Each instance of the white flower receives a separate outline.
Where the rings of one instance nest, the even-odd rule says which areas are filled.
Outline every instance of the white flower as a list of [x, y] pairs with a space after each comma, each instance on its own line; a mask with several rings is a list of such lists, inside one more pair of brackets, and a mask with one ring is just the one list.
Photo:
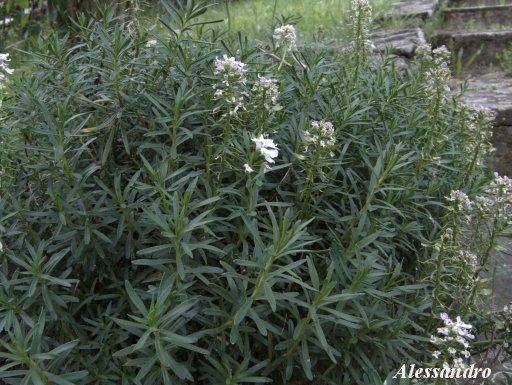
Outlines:
[[415, 50], [415, 56], [419, 58], [419, 60], [426, 61], [431, 61], [432, 59], [432, 47], [430, 44], [426, 43], [424, 44], [418, 45]]
[[224, 54], [222, 59], [215, 58], [215, 66], [214, 75], [222, 75], [224, 79], [223, 83], [227, 88], [234, 83], [245, 84], [245, 73], [247, 70], [243, 67], [247, 66], [245, 64], [237, 60], [233, 57], [228, 57]]
[[4, 54], [0, 54], [0, 88], [3, 88], [3, 84], [7, 78], [4, 73], [4, 72], [10, 75], [14, 72], [14, 70], [8, 67], [7, 64], [10, 60], [9, 55], [8, 53]]
[[226, 99], [227, 103], [232, 105], [232, 108], [229, 113], [231, 117], [238, 117], [238, 110], [240, 109], [245, 110], [244, 106], [243, 105], [244, 99], [243, 95], [238, 98], [234, 97], [234, 96], [230, 99]]
[[244, 163], [244, 169], [246, 173], [251, 173], [255, 171], [246, 163], [245, 165]]
[[276, 80], [271, 78], [261, 77], [258, 73], [258, 80], [256, 80], [253, 86], [252, 90], [257, 93], [257, 95], [265, 99], [264, 105], [267, 110], [271, 110], [272, 106], [265, 101], [270, 98], [271, 103], [275, 105], [277, 101], [278, 95], [279, 97], [279, 92]]
[[278, 150], [277, 146], [272, 139], [266, 139], [262, 134], [257, 138], [253, 138], [252, 141], [255, 142], [256, 148], [264, 156], [266, 161], [270, 163], [275, 163], [274, 158], [278, 157]]
[[471, 208], [472, 207], [472, 203], [468, 196], [463, 192], [459, 190], [453, 190], [455, 191], [451, 191], [450, 196], [445, 198], [449, 201], [454, 202], [455, 202], [460, 205], [459, 208], [463, 210], [467, 210]]
[[495, 200], [501, 201], [505, 200], [506, 201], [510, 200], [512, 193], [512, 179], [506, 176], [501, 176], [495, 172], [494, 175], [494, 180], [490, 184], [486, 192], [491, 195], [495, 196]]
[[293, 25], [285, 25], [275, 29], [273, 37], [276, 42], [276, 47], [282, 47], [289, 51], [296, 49], [296, 33], [295, 29]]
[[[311, 124], [311, 129], [304, 132], [304, 140], [306, 143], [306, 152], [309, 145], [318, 146], [322, 148], [328, 148], [333, 147], [336, 143], [335, 135], [335, 131], [334, 127], [332, 123], [327, 121], [322, 120], [320, 121], [313, 121]], [[331, 153], [331, 157], [335, 154]]]
[[432, 52], [435, 61], [437, 58], [439, 62], [448, 62], [450, 59], [451, 55], [450, 51], [446, 48], [447, 47], [443, 45], [438, 48], [434, 49]]
[[[372, 22], [372, 9], [368, 0], [352, 0], [351, 10], [352, 26], [355, 42], [354, 40], [356, 54], [367, 54], [375, 47], [370, 39], [370, 30]], [[361, 50], [364, 52], [359, 52]]]
[[443, 312], [443, 313], [440, 314], [440, 318], [444, 321], [447, 321], [451, 319], [449, 317], [448, 314]]
[[146, 44], [146, 47], [151, 47], [156, 45], [157, 44], [157, 40], [153, 40], [155, 39], [151, 40], [148, 40]]
[[218, 89], [216, 89], [214, 94], [214, 98], [218, 99], [222, 98], [224, 94], [224, 90]]
[[[435, 358], [439, 358], [441, 351], [447, 352], [453, 357], [449, 360], [453, 362], [454, 367], [461, 367], [463, 363], [462, 355], [466, 358], [470, 357], [469, 344], [465, 339], [474, 339], [475, 337], [468, 332], [472, 329], [472, 325], [464, 323], [458, 315], [454, 321], [445, 313], [441, 313], [440, 316], [444, 323], [444, 327], [437, 329], [438, 334], [442, 336], [442, 338], [433, 336], [430, 337], [431, 342], [438, 346], [438, 350], [434, 351], [432, 354]], [[462, 344], [463, 350], [461, 347]]]
[[454, 367], [456, 368], [460, 368], [464, 367], [464, 363], [462, 358], [458, 358], [454, 359]]

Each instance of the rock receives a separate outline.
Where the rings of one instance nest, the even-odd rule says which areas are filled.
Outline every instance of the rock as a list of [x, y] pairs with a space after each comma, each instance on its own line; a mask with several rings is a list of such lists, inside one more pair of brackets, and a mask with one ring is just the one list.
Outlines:
[[496, 149], [493, 156], [493, 169], [501, 175], [507, 175], [512, 176], [512, 144], [512, 78], [498, 76], [488, 77], [473, 78], [468, 81], [468, 88], [462, 99], [470, 106], [481, 106], [486, 107], [496, 112], [496, 119], [494, 124], [492, 141], [493, 145]]
[[397, 0], [392, 3], [391, 7], [391, 11], [385, 17], [394, 18], [398, 17], [405, 18], [417, 18], [426, 19], [432, 17], [434, 13], [440, 6], [442, 1], [440, 0]]
[[383, 52], [387, 49], [390, 49], [393, 54], [410, 58], [413, 56], [415, 50], [418, 45], [426, 44], [425, 36], [422, 29], [418, 28], [412, 28], [408, 29], [399, 29], [378, 31], [372, 35], [372, 40], [375, 46], [375, 51], [379, 52]]
[[504, 30], [500, 31], [443, 31], [435, 33], [432, 38], [432, 42], [433, 46], [437, 47], [441, 45], [446, 45], [454, 53], [462, 52], [462, 64], [467, 63], [472, 60], [475, 65], [482, 67], [477, 72], [485, 72], [489, 67], [500, 68], [500, 61], [499, 56], [512, 42], [512, 30]]
[[[488, 6], [496, 5], [501, 2], [499, 0], [451, 0], [449, 5], [451, 6], [449, 7], [467, 7]], [[507, 4], [512, 4], [512, 0], [505, 0], [504, 3]]]
[[[496, 77], [485, 77], [468, 79], [468, 88], [464, 96], [465, 102], [469, 105], [480, 105], [489, 108], [497, 113], [495, 126], [512, 126], [512, 78], [498, 76]], [[511, 142], [511, 147], [512, 149], [512, 139]]]
[[[412, 57], [417, 46], [426, 43], [425, 36], [421, 28], [408, 28], [406, 29], [380, 30], [372, 34], [371, 39], [375, 47], [373, 50], [376, 53], [383, 53], [387, 50], [392, 54], [396, 56], [410, 58]], [[302, 48], [320, 49], [324, 49], [328, 51], [343, 52], [344, 50], [351, 49], [350, 44], [340, 44], [340, 42], [335, 42], [331, 43], [327, 42], [322, 44], [316, 43], [305, 46]]]
[[479, 28], [480, 29], [488, 29], [499, 28], [503, 25], [507, 25], [512, 19], [512, 5], [492, 5], [494, 6], [449, 8], [443, 10], [443, 18], [450, 28], [471, 29]]
[[[506, 175], [512, 177], [512, 151], [509, 150], [512, 148], [512, 126], [500, 126], [494, 127], [493, 131], [492, 144], [496, 150], [493, 154], [493, 171], [497, 172], [501, 175]], [[508, 279], [508, 277], [496, 277], [496, 282], [497, 284], [504, 279]], [[512, 292], [508, 291], [506, 292], [510, 295]], [[508, 300], [512, 300], [509, 296]], [[503, 295], [506, 293], [500, 293]]]

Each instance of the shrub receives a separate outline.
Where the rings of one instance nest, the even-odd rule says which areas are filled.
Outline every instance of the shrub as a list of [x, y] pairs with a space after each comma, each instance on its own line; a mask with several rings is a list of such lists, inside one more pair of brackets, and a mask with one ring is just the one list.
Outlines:
[[[368, 53], [349, 49], [337, 57], [314, 51], [299, 53], [281, 33], [266, 47], [254, 47], [247, 38], [225, 36], [193, 20], [207, 9], [202, 2], [191, 1], [178, 12], [166, 2], [161, 22], [168, 32], [154, 37], [107, 8], [95, 20], [82, 18], [74, 39], [56, 36], [40, 42], [41, 50], [32, 54], [32, 72], [13, 75], [4, 105], [1, 194], [0, 338], [0, 378], [8, 384], [180, 384], [297, 383], [305, 379], [329, 384], [382, 383], [387, 374], [402, 363], [426, 360], [425, 346], [435, 327], [437, 313], [448, 308], [463, 314], [471, 308], [456, 300], [457, 281], [440, 286], [439, 248], [430, 249], [451, 222], [446, 199], [455, 188], [474, 195], [484, 182], [486, 142], [485, 124], [471, 119], [471, 112], [446, 93], [444, 52], [427, 50], [411, 70], [398, 70], [390, 58], [370, 62]], [[359, 37], [356, 50], [370, 50], [370, 46]]]

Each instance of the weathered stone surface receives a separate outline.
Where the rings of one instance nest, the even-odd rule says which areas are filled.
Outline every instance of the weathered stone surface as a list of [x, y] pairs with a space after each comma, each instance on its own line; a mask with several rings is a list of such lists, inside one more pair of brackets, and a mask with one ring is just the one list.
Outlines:
[[425, 36], [422, 29], [418, 28], [411, 28], [409, 29], [381, 30], [372, 35], [372, 40], [375, 46], [375, 50], [378, 52], [382, 52], [388, 49], [392, 52], [398, 55], [408, 57], [412, 57], [417, 46], [426, 43]]
[[[426, 43], [425, 36], [421, 28], [409, 28], [405, 29], [400, 29], [384, 30], [378, 31], [371, 35], [371, 39], [375, 47], [373, 50], [376, 53], [382, 53], [388, 51], [396, 56], [410, 58], [412, 57], [417, 46]], [[325, 43], [320, 43], [310, 44], [303, 48], [324, 49], [330, 51], [341, 52], [352, 47], [348, 44], [342, 44], [338, 42]]]
[[[489, 108], [497, 113], [495, 126], [512, 126], [512, 78], [500, 77], [483, 77], [481, 78], [473, 78], [468, 81], [468, 89], [464, 96], [465, 102], [469, 105], [480, 105]], [[512, 131], [510, 137], [510, 144], [512, 149]]]
[[[493, 254], [493, 259], [496, 269], [496, 276], [493, 284], [494, 288], [494, 292], [492, 298], [494, 303], [495, 309], [500, 310], [506, 305], [512, 303], [512, 290], [510, 290], [510, 286], [512, 274], [512, 259], [509, 252], [512, 250], [512, 240], [508, 238], [501, 238], [498, 242], [503, 249], [501, 250], [496, 250]], [[509, 139], [511, 136], [512, 130], [509, 133]], [[501, 175], [507, 175], [505, 172], [500, 174]], [[508, 231], [512, 231], [509, 227]], [[508, 174], [510, 177], [512, 174]], [[512, 127], [508, 128], [512, 129]]]
[[486, 71], [486, 67], [493, 67], [495, 70], [500, 67], [500, 60], [498, 56], [512, 43], [512, 30], [504, 30], [502, 31], [476, 31], [472, 32], [466, 31], [443, 31], [435, 33], [432, 38], [432, 42], [433, 46], [447, 45], [453, 52], [457, 53], [462, 50], [462, 60], [466, 62], [480, 52], [473, 62], [478, 66], [485, 67], [478, 72]]
[[464, 7], [448, 8], [443, 11], [443, 19], [451, 29], [475, 29], [473, 28], [486, 29], [496, 28], [499, 26], [508, 24], [512, 19], [512, 5], [494, 5], [490, 6]]
[[496, 150], [493, 157], [493, 169], [502, 175], [512, 175], [512, 78], [498, 77], [483, 77], [479, 78], [468, 79], [468, 89], [463, 98], [466, 103], [471, 106], [481, 106], [486, 107], [496, 112], [496, 118], [493, 133], [492, 143]]
[[[493, 128], [493, 136], [492, 141], [493, 145], [496, 150], [493, 155], [493, 170], [497, 172], [501, 175], [507, 175], [512, 177], [512, 126], [498, 126]], [[496, 277], [497, 281], [503, 280], [503, 277]], [[507, 293], [512, 295], [512, 290]], [[512, 270], [512, 266], [509, 266], [509, 270]], [[508, 299], [512, 302], [512, 297]]]
[[439, 7], [443, 1], [439, 0], [395, 0], [392, 4], [390, 12], [386, 16], [391, 17], [420, 18], [425, 19], [430, 18]]
[[466, 7], [485, 6], [489, 6], [503, 4], [512, 4], [512, 0], [457, 0], [452, 0], [448, 3], [450, 7]]

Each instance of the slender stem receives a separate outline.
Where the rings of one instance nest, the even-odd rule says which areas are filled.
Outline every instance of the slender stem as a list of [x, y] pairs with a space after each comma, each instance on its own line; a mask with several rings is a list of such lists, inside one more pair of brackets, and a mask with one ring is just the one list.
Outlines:
[[315, 173], [317, 172], [318, 166], [319, 156], [316, 150], [314, 157], [310, 164], [307, 175], [305, 185], [300, 195], [300, 201], [302, 206], [301, 210], [305, 218], [309, 215], [308, 205], [311, 200], [311, 186], [313, 185]]
[[442, 260], [444, 248], [444, 241], [443, 239], [437, 258], [436, 265], [436, 269], [435, 286], [433, 292], [433, 301], [431, 315], [426, 330], [430, 330], [432, 324], [438, 307], [439, 299], [439, 292], [441, 281], [442, 264]]
[[229, 1], [231, 0], [225, 0], [225, 4], [226, 10], [228, 21], [228, 29], [231, 30], [232, 28], [232, 22], [231, 17]]
[[286, 47], [283, 48], [283, 53], [279, 66], [277, 70], [277, 72], [280, 72], [282, 65], [284, 64], [287, 52]]

